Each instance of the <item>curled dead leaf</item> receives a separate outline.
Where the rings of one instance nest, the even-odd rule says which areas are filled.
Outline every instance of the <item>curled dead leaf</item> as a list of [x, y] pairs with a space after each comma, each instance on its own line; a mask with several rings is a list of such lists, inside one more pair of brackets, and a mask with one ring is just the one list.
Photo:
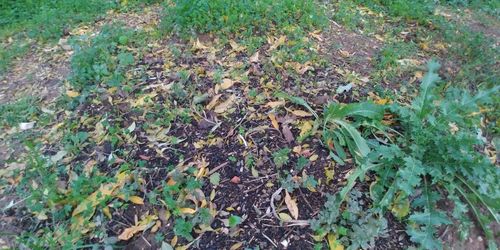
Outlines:
[[287, 207], [289, 211], [293, 217], [293, 218], [298, 219], [299, 213], [298, 207], [296, 201], [292, 199], [289, 193], [285, 189], [285, 202]]

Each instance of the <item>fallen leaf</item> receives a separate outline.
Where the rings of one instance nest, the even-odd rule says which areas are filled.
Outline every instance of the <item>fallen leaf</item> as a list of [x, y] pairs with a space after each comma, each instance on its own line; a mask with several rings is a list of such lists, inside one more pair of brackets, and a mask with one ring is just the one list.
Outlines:
[[299, 117], [308, 117], [312, 116], [312, 114], [308, 112], [301, 110], [293, 110], [292, 113], [293, 114]]
[[144, 204], [144, 202], [142, 198], [138, 196], [130, 196], [129, 199], [129, 201], [135, 204], [142, 205]]
[[196, 210], [191, 208], [180, 208], [179, 211], [184, 214], [195, 214], [196, 212]]
[[309, 133], [312, 129], [313, 128], [312, 123], [311, 121], [307, 121], [305, 122], [304, 122], [300, 128], [300, 132], [299, 136], [302, 137]]
[[256, 53], [249, 58], [249, 61], [252, 63], [257, 63], [259, 60], [259, 51], [256, 52]]
[[329, 245], [329, 249], [332, 250], [344, 250], [344, 246], [340, 244], [337, 240], [337, 236], [335, 234], [331, 233], [330, 232], [327, 236], [328, 243]]
[[103, 208], [102, 211], [104, 215], [110, 219], [112, 218], [112, 216], [110, 210], [108, 206], [107, 206]]
[[293, 220], [291, 216], [286, 213], [279, 213], [278, 215], [281, 220], [286, 222], [289, 221]]
[[271, 101], [273, 102], [268, 102], [265, 106], [272, 108], [274, 108], [285, 105], [286, 102], [284, 101]]
[[214, 108], [214, 112], [217, 113], [223, 113], [225, 112], [232, 106], [236, 99], [236, 97], [235, 95], [231, 95], [227, 100], [221, 103], [217, 106]]
[[118, 239], [123, 240], [128, 240], [133, 237], [136, 233], [146, 230], [153, 226], [158, 218], [156, 215], [147, 215], [140, 221], [135, 225], [125, 229], [124, 230], [118, 237]]
[[331, 164], [329, 166], [324, 168], [325, 172], [326, 180], [327, 184], [332, 181], [333, 181], [335, 173], [334, 164], [329, 163]]
[[308, 159], [312, 162], [316, 161], [316, 160], [320, 157], [316, 154], [313, 155]]
[[134, 131], [136, 127], [136, 123], [134, 122], [127, 128], [127, 132], [130, 133]]
[[273, 43], [268, 50], [269, 52], [274, 50], [285, 43], [286, 39], [286, 36], [282, 35], [284, 36], [282, 36]]
[[296, 201], [292, 199], [288, 192], [288, 191], [285, 190], [285, 202], [288, 209], [293, 217], [293, 218], [298, 219], [299, 213], [298, 207]]
[[391, 205], [391, 211], [396, 218], [400, 219], [408, 215], [410, 211], [410, 205], [409, 201], [407, 197], [401, 193], [399, 193], [396, 197]]
[[279, 125], [275, 115], [272, 113], [271, 112], [268, 116], [270, 119], [274, 128], [279, 130]]
[[230, 250], [236, 250], [241, 248], [243, 244], [242, 242], [240, 242], [233, 244], [230, 248]]
[[217, 102], [222, 95], [220, 94], [216, 95], [215, 95], [209, 103], [208, 105], [207, 103], [206, 109], [211, 110], [217, 103]]
[[288, 126], [289, 125], [283, 125], [282, 127], [282, 131], [286, 141], [289, 143], [293, 142], [294, 141], [294, 137], [293, 134]]
[[66, 95], [72, 98], [78, 97], [80, 95], [79, 92], [74, 91], [70, 90], [67, 90], [66, 93]]
[[225, 78], [224, 80], [223, 78], [223, 82], [220, 85], [220, 89], [225, 90], [230, 88], [234, 85], [234, 81], [230, 80], [232, 79]]

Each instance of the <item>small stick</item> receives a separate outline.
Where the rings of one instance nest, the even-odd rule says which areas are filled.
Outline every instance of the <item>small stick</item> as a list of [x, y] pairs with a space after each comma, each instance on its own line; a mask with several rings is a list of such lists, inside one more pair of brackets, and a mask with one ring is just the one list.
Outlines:
[[268, 237], [268, 236], [263, 233], [260, 233], [270, 242], [277, 248], [279, 247]]
[[229, 162], [224, 162], [226, 163], [223, 163], [213, 169], [209, 171], [208, 175], [210, 175], [222, 168], [229, 164]]

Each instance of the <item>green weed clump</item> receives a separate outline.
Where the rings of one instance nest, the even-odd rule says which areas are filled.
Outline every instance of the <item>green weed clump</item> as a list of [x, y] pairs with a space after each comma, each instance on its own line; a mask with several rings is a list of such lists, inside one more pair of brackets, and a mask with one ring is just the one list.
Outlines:
[[88, 90], [103, 84], [110, 87], [118, 87], [126, 81], [125, 72], [129, 66], [135, 63], [134, 54], [130, 53], [126, 48], [132, 44], [139, 42], [139, 38], [141, 38], [138, 34], [131, 30], [120, 28], [116, 25], [104, 27], [99, 35], [91, 39], [87, 38], [79, 39], [74, 42], [75, 53], [71, 60], [72, 74], [70, 78], [70, 82], [73, 88], [79, 91]]
[[313, 29], [325, 25], [327, 20], [321, 8], [312, 0], [239, 0], [235, 1], [231, 0], [172, 0], [166, 5], [161, 27], [164, 32], [177, 34], [183, 37], [190, 37], [199, 33], [215, 33], [227, 36], [233, 34], [241, 36], [248, 36], [256, 34], [264, 34], [270, 31], [279, 31], [289, 26], [298, 26], [306, 30]]
[[[452, 224], [452, 219], [459, 222], [460, 231], [466, 235], [471, 223], [467, 213], [473, 214], [486, 236], [491, 248], [495, 250], [495, 240], [488, 223], [497, 222], [500, 196], [498, 178], [500, 171], [478, 149], [484, 147], [485, 139], [479, 126], [481, 118], [480, 108], [492, 103], [491, 95], [498, 92], [498, 87], [472, 95], [463, 89], [451, 88], [443, 91], [443, 87], [438, 86], [440, 79], [436, 72], [440, 65], [432, 61], [429, 65], [429, 71], [423, 79], [418, 97], [410, 105], [393, 104], [386, 108], [394, 117], [394, 129], [384, 128], [381, 123], [380, 109], [368, 104], [351, 104], [341, 107], [333, 103], [325, 111], [326, 124], [337, 124], [333, 127], [326, 126], [324, 134], [334, 159], [340, 163], [345, 156], [342, 146], [347, 147], [357, 162], [358, 168], [349, 175], [347, 185], [327, 203], [328, 207], [312, 223], [313, 228], [320, 234], [333, 233], [340, 236], [340, 241], [344, 244], [359, 244], [360, 239], [356, 232], [343, 227], [345, 219], [340, 210], [350, 211], [342, 208], [341, 204], [352, 202], [352, 191], [358, 182], [366, 182], [366, 174], [375, 174], [376, 178], [369, 181], [371, 205], [367, 209], [373, 221], [379, 223], [386, 211], [390, 211], [399, 219], [407, 222], [407, 232], [412, 240], [426, 249], [442, 249], [441, 243], [437, 238], [437, 230], [439, 226]], [[354, 128], [365, 127], [364, 132], [372, 132], [376, 139], [365, 140]], [[451, 200], [454, 204], [453, 208], [448, 210], [438, 204], [445, 200]], [[353, 125], [346, 126], [345, 116], [354, 117], [362, 117], [361, 121], [354, 119]], [[385, 135], [389, 139], [383, 140], [378, 137]], [[328, 141], [333, 141], [334, 148]]]

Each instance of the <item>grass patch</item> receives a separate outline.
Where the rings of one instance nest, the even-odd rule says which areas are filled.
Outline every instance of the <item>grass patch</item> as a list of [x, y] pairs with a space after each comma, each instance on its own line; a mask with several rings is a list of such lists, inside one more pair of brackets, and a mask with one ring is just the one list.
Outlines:
[[245, 37], [257, 34], [264, 34], [271, 31], [279, 31], [289, 26], [298, 26], [305, 30], [309, 30], [324, 26], [327, 22], [322, 9], [312, 0], [283, 0], [279, 1], [265, 0], [250, 1], [244, 0], [237, 1], [227, 0], [173, 0], [166, 5], [161, 27], [164, 32], [177, 34], [185, 38], [194, 36], [201, 33], [214, 33], [227, 36], [241, 36]]

